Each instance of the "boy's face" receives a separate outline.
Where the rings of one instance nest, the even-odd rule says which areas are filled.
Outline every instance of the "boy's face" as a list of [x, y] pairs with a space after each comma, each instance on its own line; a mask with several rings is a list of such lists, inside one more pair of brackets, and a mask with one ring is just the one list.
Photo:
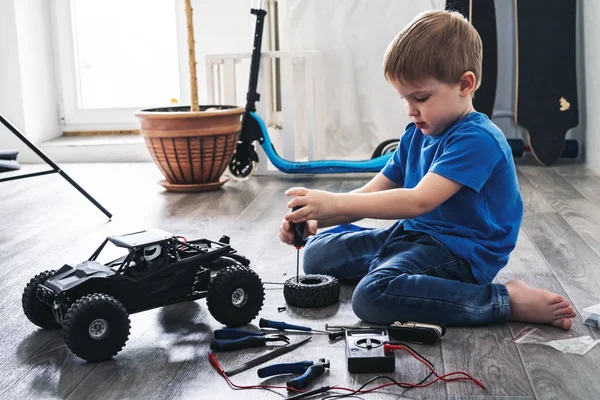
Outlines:
[[453, 85], [444, 83], [432, 78], [429, 78], [420, 83], [392, 82], [393, 86], [403, 99], [406, 107], [407, 114], [420, 130], [426, 135], [435, 135], [442, 132], [450, 125], [473, 110], [470, 92], [466, 96], [464, 86], [460, 83]]

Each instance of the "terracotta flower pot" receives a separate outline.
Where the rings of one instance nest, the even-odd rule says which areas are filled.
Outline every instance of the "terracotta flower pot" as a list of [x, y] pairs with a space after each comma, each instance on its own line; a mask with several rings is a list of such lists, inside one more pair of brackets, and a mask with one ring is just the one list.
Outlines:
[[[168, 190], [177, 191], [199, 191], [217, 189], [228, 180], [221, 177], [228, 165], [233, 155], [241, 129], [241, 117], [246, 109], [235, 106], [200, 106], [200, 112], [191, 113], [189, 106], [143, 109], [134, 114], [140, 119], [140, 132], [154, 161], [167, 180], [159, 182]], [[202, 111], [213, 107], [219, 109], [214, 111]]]

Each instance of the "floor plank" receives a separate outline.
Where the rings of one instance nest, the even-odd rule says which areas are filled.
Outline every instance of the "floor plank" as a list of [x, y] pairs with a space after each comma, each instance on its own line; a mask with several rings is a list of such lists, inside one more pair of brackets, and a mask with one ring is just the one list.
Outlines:
[[[485, 390], [471, 382], [460, 382], [447, 386], [449, 396], [458, 395], [514, 396], [532, 396], [533, 392], [517, 349], [506, 339], [512, 335], [507, 324], [480, 327], [464, 328], [454, 328], [449, 330], [442, 344], [446, 372], [459, 371], [465, 371], [472, 375], [483, 383], [486, 388]], [[505, 383], [511, 381], [511, 386]]]
[[580, 177], [574, 177], [569, 179], [569, 184], [573, 187], [584, 197], [596, 205], [600, 205], [600, 178]]
[[[600, 371], [600, 364], [597, 359], [600, 354], [600, 348], [597, 346], [584, 356], [562, 353], [548, 346], [532, 344], [512, 344], [520, 353], [536, 398], [541, 399], [586, 399], [596, 398], [598, 386], [589, 384]], [[557, 274], [551, 269], [552, 265], [540, 254], [535, 243], [525, 231], [521, 231], [515, 252], [508, 265], [498, 276], [497, 282], [502, 283], [512, 279], [522, 279], [531, 286], [548, 290], [563, 296], [577, 307], [579, 302], [569, 296], [557, 278]], [[548, 332], [555, 332], [560, 330], [548, 326], [515, 322], [509, 323], [512, 337], [516, 336], [524, 327], [536, 327]], [[574, 320], [572, 331], [574, 336], [586, 335], [595, 336], [594, 330], [584, 324], [579, 314]], [[505, 338], [508, 343], [511, 338]]]
[[567, 181], [552, 170], [533, 166], [525, 166], [518, 166], [518, 171], [523, 174], [540, 193], [547, 199], [573, 199], [582, 198], [582, 195], [573, 188]]
[[524, 206], [524, 213], [527, 215], [531, 215], [546, 212], [553, 212], [554, 210], [552, 206], [530, 181], [522, 172], [518, 171], [518, 179]]
[[600, 303], [600, 271], [597, 267], [600, 263], [600, 258], [589, 246], [558, 213], [547, 213], [525, 218], [523, 226], [569, 296], [574, 302], [579, 312], [588, 305]]
[[[22, 314], [20, 300], [24, 284], [39, 271], [86, 259], [106, 236], [151, 227], [167, 230], [190, 238], [230, 236], [233, 247], [251, 259], [252, 265], [264, 281], [280, 283], [295, 275], [296, 250], [278, 243], [278, 229], [289, 199], [282, 195], [288, 187], [300, 185], [322, 190], [349, 191], [366, 184], [371, 176], [282, 177], [255, 177], [243, 182], [229, 182], [219, 191], [197, 194], [166, 193], [157, 183], [162, 177], [153, 164], [66, 165], [66, 171], [115, 215], [110, 221], [57, 174], [0, 184], [0, 255], [0, 288], [5, 295], [0, 299], [0, 327], [5, 335], [0, 336], [0, 398], [156, 398], [165, 399], [196, 398], [281, 398], [282, 391], [233, 391], [208, 364], [207, 353], [213, 330], [220, 326], [209, 313], [204, 300], [167, 307], [132, 315], [132, 332], [124, 350], [112, 361], [89, 365], [71, 354], [58, 331], [38, 331]], [[600, 177], [582, 167], [557, 166], [551, 169], [519, 164], [519, 179], [525, 202], [526, 216], [518, 245], [507, 268], [498, 276], [498, 283], [518, 277], [538, 287], [548, 288], [570, 299], [579, 311], [588, 304], [599, 303], [599, 265]], [[526, 324], [512, 323], [505, 325], [449, 329], [439, 345], [414, 347], [434, 363], [440, 373], [463, 370], [482, 380], [489, 389], [482, 391], [472, 383], [436, 383], [425, 389], [388, 388], [362, 398], [461, 399], [592, 398], [600, 388], [596, 382], [600, 363], [598, 346], [582, 357], [564, 354], [546, 346], [513, 344], [509, 340]], [[299, 309], [285, 305], [280, 284], [266, 284], [266, 301], [260, 316], [322, 328], [327, 324], [359, 324], [351, 309], [352, 285], [343, 284], [340, 303], [320, 310]], [[333, 366], [315, 385], [334, 384], [355, 388], [376, 375], [347, 373], [344, 342], [330, 343], [324, 335], [316, 335], [310, 343], [276, 361], [329, 358]], [[395, 378], [414, 383], [424, 376], [425, 368], [406, 354], [397, 354]], [[225, 367], [231, 367], [265, 352], [265, 348], [217, 355]], [[260, 384], [254, 369], [232, 377], [236, 384]], [[582, 324], [580, 317], [575, 319], [573, 333], [599, 336], [595, 330]], [[383, 227], [394, 221], [360, 221], [362, 226]], [[269, 383], [284, 384], [289, 376], [268, 379]], [[290, 334], [293, 341], [304, 335]], [[287, 306], [285, 311], [278, 313], [278, 306]]]

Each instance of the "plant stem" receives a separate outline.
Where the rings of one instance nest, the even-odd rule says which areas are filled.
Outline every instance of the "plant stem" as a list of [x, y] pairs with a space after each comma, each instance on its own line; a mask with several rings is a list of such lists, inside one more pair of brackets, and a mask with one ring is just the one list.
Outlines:
[[195, 45], [193, 23], [193, 10], [191, 4], [191, 0], [185, 0], [185, 8], [187, 24], [187, 40], [188, 44], [189, 66], [191, 90], [191, 112], [199, 112], [198, 95], [198, 88], [195, 49]]

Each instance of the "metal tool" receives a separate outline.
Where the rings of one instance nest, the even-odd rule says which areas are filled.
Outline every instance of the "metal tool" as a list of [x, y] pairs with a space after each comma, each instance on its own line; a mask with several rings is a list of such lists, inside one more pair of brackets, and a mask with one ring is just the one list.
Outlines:
[[258, 370], [257, 373], [260, 378], [264, 378], [270, 376], [285, 374], [301, 374], [301, 376], [292, 379], [287, 382], [288, 391], [291, 388], [301, 390], [307, 387], [311, 381], [320, 376], [325, 372], [325, 370], [330, 368], [330, 361], [323, 358], [316, 363], [312, 361], [304, 361], [293, 363], [284, 363], [271, 365]]
[[230, 377], [266, 362], [294, 350], [299, 347], [306, 343], [313, 338], [309, 336], [301, 341], [278, 348], [268, 353], [249, 361], [237, 368], [224, 372], [226, 376]]
[[[300, 281], [299, 280], [299, 271], [300, 249], [306, 244], [306, 240], [304, 238], [304, 233], [306, 226], [306, 222], [297, 223], [290, 222], [290, 225], [294, 233], [294, 238], [293, 243], [297, 251], [297, 261], [296, 282]], [[297, 206], [292, 208], [292, 212], [293, 212], [303, 207]]]
[[370, 326], [360, 326], [340, 325], [332, 325], [326, 324], [325, 326], [325, 330], [328, 331], [343, 331], [347, 329], [369, 329], [372, 327]]
[[326, 324], [325, 330], [329, 331], [328, 335], [330, 340], [334, 341], [343, 337], [346, 330], [387, 329], [390, 338], [397, 340], [407, 341], [425, 344], [431, 344], [439, 341], [446, 331], [446, 326], [439, 324], [433, 324], [408, 321], [404, 322], [395, 321], [393, 324], [386, 326], [382, 325], [364, 326], [338, 326]]
[[295, 330], [307, 332], [314, 332], [318, 333], [329, 334], [329, 332], [320, 330], [316, 330], [310, 327], [304, 326], [294, 325], [279, 321], [274, 321], [262, 318], [259, 321], [259, 327], [264, 328], [269, 328], [281, 330]]
[[209, 344], [212, 351], [232, 351], [255, 347], [261, 347], [266, 346], [267, 342], [273, 342], [282, 341], [289, 345], [290, 341], [288, 337], [282, 334], [272, 334], [274, 335], [252, 336], [246, 336], [235, 339], [224, 339], [214, 340]]

